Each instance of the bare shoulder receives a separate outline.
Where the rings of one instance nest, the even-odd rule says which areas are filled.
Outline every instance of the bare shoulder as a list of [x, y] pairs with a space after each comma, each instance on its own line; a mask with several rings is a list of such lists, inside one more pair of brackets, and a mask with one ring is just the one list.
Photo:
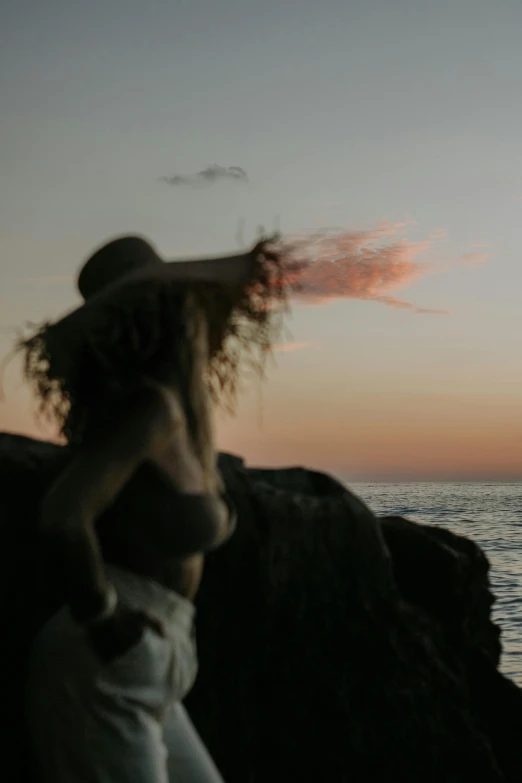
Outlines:
[[142, 462], [161, 449], [171, 436], [174, 422], [167, 398], [158, 389], [143, 387], [126, 396], [112, 413], [111, 419], [77, 451], [72, 461], [48, 492], [42, 506], [42, 512], [45, 518], [44, 525], [50, 528], [60, 520], [80, 515], [84, 519], [94, 519], [108, 507]]

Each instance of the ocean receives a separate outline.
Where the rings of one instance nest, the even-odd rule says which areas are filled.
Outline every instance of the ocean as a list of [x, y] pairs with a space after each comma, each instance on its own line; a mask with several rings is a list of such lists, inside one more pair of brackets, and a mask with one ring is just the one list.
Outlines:
[[522, 483], [357, 483], [348, 486], [378, 514], [399, 514], [421, 523], [438, 525], [470, 538], [482, 547], [491, 562], [490, 577], [493, 591], [497, 599], [493, 609], [495, 621], [502, 627], [503, 654], [501, 667], [503, 672], [522, 686]]

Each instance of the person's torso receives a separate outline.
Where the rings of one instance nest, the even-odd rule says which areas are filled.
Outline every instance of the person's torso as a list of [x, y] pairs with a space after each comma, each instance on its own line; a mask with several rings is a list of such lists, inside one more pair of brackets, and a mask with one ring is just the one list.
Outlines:
[[105, 561], [115, 564], [152, 579], [192, 600], [195, 596], [201, 579], [204, 558], [203, 553], [193, 553], [186, 557], [173, 557], [162, 543], [161, 531], [179, 525], [190, 525], [193, 520], [184, 510], [183, 499], [216, 494], [215, 478], [206, 471], [195, 451], [194, 446], [185, 426], [180, 426], [180, 405], [178, 399], [169, 389], [151, 381], [144, 381], [138, 388], [104, 401], [102, 408], [93, 418], [96, 423], [92, 438], [103, 444], [104, 426], [113, 427], [124, 399], [142, 393], [143, 388], [152, 388], [163, 397], [169, 411], [167, 419], [163, 417], [160, 424], [162, 435], [159, 441], [165, 444], [157, 448], [147, 461], [142, 463], [111, 506], [97, 521], [96, 528]]
[[110, 509], [101, 516], [96, 526], [104, 560], [150, 578], [192, 600], [195, 596], [201, 579], [204, 559], [203, 554], [195, 554], [186, 558], [172, 557], [162, 549], [159, 531], [176, 513], [176, 491], [169, 478], [153, 463], [144, 463], [138, 469], [131, 480], [124, 488]]

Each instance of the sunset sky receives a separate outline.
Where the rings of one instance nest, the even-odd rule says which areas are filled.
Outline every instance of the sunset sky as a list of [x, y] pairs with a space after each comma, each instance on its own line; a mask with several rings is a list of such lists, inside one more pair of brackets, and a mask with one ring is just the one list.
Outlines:
[[[522, 2], [477, 0], [363, 0], [261, 0], [90, 0], [21, 0], [2, 7], [0, 22], [0, 354], [8, 355], [16, 329], [28, 322], [55, 317], [75, 304], [74, 276], [82, 260], [98, 244], [118, 233], [142, 233], [170, 257], [232, 251], [255, 240], [259, 225], [295, 236], [330, 229], [310, 250], [315, 258], [264, 383], [248, 383], [235, 418], [219, 416], [219, 446], [258, 464], [300, 464], [328, 470], [348, 480], [522, 479], [522, 268], [521, 257], [522, 179], [520, 82], [522, 75]], [[14, 362], [4, 371], [0, 429], [49, 437], [49, 431], [35, 422], [34, 408]]]

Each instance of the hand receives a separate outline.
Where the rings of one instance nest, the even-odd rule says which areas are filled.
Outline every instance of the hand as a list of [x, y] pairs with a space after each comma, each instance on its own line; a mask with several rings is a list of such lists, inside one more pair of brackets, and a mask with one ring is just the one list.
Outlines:
[[107, 663], [121, 656], [139, 643], [146, 628], [150, 628], [161, 636], [165, 635], [162, 623], [158, 620], [150, 616], [144, 611], [133, 609], [119, 602], [112, 616], [95, 627], [89, 628], [88, 632], [95, 651], [101, 659]]

